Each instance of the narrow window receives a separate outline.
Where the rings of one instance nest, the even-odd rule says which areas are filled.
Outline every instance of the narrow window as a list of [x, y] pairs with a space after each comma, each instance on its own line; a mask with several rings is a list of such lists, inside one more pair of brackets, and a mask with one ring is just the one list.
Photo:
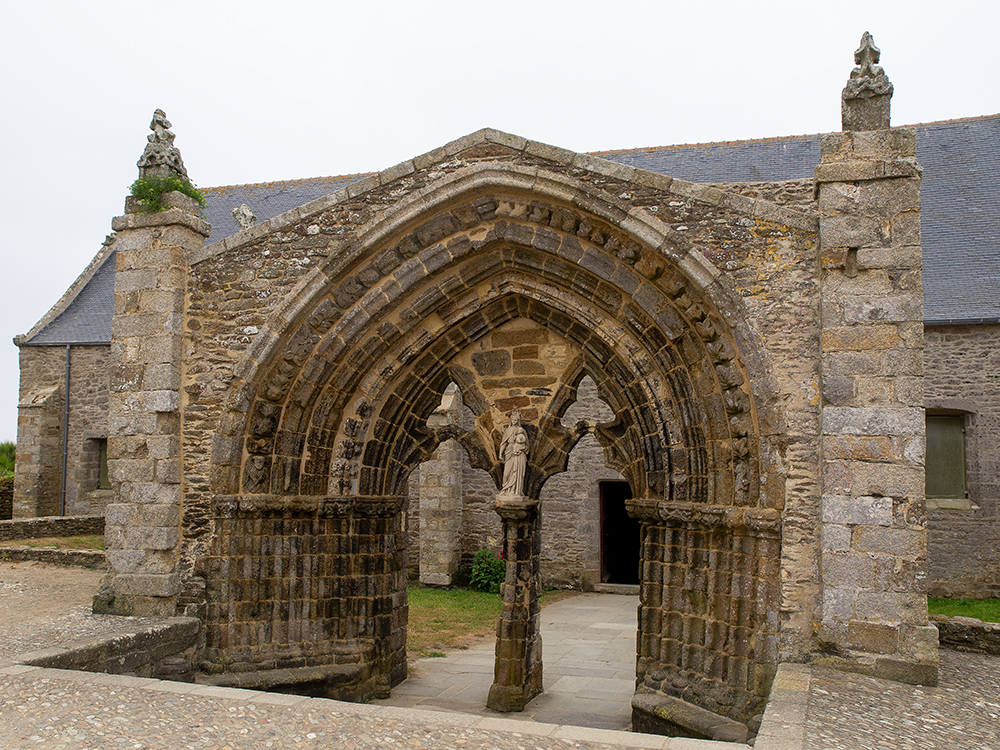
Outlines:
[[97, 439], [99, 454], [99, 476], [98, 489], [112, 489], [108, 474], [108, 466], [107, 439]]
[[964, 498], [966, 491], [965, 458], [965, 418], [961, 415], [926, 415], [926, 497], [931, 498]]

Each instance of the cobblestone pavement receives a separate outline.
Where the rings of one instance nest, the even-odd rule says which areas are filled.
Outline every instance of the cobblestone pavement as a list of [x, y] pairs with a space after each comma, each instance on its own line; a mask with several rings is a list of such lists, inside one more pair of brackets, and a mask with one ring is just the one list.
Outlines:
[[472, 750], [611, 750], [624, 747], [657, 748], [664, 750], [738, 750], [746, 746], [491, 718], [461, 714], [344, 703], [322, 699], [147, 680], [136, 678], [24, 667], [0, 668], [0, 748], [27, 748], [97, 750], [126, 748], [137, 750], [283, 750], [291, 748], [383, 749]]
[[57, 645], [69, 646], [82, 641], [113, 636], [127, 628], [140, 628], [154, 624], [156, 620], [91, 614], [91, 600], [103, 575], [102, 571], [32, 562], [0, 562], [0, 662], [15, 656]]
[[1000, 657], [941, 649], [939, 686], [934, 688], [907, 685], [821, 668], [812, 668], [805, 730], [805, 749], [840, 750], [995, 750], [1000, 749]]

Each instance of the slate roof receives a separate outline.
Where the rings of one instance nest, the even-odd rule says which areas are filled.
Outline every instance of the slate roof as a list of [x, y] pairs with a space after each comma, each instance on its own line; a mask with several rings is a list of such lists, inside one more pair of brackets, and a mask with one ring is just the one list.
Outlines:
[[27, 345], [47, 346], [60, 345], [107, 344], [111, 343], [111, 327], [114, 305], [115, 254], [112, 252], [106, 257], [80, 291], [58, 315], [27, 340]]
[[[921, 216], [925, 324], [1000, 321], [1000, 115], [989, 116], [917, 125], [917, 158], [923, 169]], [[747, 182], [810, 179], [819, 160], [820, 134], [750, 141], [688, 145], [594, 153], [598, 157], [695, 182]]]
[[214, 243], [236, 233], [241, 228], [231, 214], [234, 209], [245, 203], [253, 212], [261, 223], [299, 206], [327, 195], [367, 175], [358, 174], [345, 176], [324, 177], [287, 181], [201, 189], [208, 203], [205, 213], [207, 221], [212, 225], [212, 233], [205, 244]]
[[[917, 130], [917, 157], [924, 170], [922, 186], [922, 233], [925, 324], [1000, 322], [1000, 115], [909, 126]], [[594, 153], [598, 157], [694, 182], [768, 182], [811, 178], [819, 159], [820, 134], [746, 141], [672, 146]], [[208, 203], [206, 217], [213, 227], [209, 245], [239, 231], [231, 210], [246, 203], [261, 222], [335, 191], [367, 175], [362, 174], [203, 189]], [[65, 309], [27, 339], [27, 345], [56, 345], [110, 342], [113, 301], [114, 256], [113, 252]]]

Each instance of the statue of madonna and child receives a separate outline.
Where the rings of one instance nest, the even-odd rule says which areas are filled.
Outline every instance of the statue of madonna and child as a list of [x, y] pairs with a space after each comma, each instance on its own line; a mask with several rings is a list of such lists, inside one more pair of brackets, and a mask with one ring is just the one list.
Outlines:
[[500, 457], [504, 464], [502, 483], [499, 495], [524, 496], [524, 489], [527, 466], [528, 442], [528, 435], [521, 423], [521, 414], [516, 411], [510, 414], [510, 423], [503, 435], [500, 446]]

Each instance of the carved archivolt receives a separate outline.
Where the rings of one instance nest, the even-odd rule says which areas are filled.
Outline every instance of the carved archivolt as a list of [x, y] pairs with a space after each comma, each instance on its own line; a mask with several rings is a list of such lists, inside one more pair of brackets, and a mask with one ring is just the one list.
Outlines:
[[[691, 279], [684, 263], [692, 250], [670, 237], [652, 247], [611, 223], [576, 207], [499, 192], [452, 204], [342, 265], [313, 297], [301, 322], [281, 334], [286, 342], [263, 373], [247, 425], [241, 491], [342, 495], [393, 493], [411, 467], [435, 448], [439, 438], [426, 430], [426, 420], [448, 383], [462, 378], [449, 370], [450, 358], [504, 320], [525, 313], [543, 325], [555, 325], [587, 353], [588, 371], [608, 370], [623, 415], [620, 436], [610, 429], [598, 438], [613, 457], [615, 438], [627, 439], [622, 449], [643, 454], [649, 490], [664, 499], [704, 502], [721, 497], [733, 505], [756, 505], [760, 486], [758, 422], [746, 369], [732, 327], [707, 292], [705, 278]], [[473, 451], [490, 454], [489, 439], [483, 434], [465, 439]], [[521, 305], [522, 310], [498, 311], [498, 305]]]

